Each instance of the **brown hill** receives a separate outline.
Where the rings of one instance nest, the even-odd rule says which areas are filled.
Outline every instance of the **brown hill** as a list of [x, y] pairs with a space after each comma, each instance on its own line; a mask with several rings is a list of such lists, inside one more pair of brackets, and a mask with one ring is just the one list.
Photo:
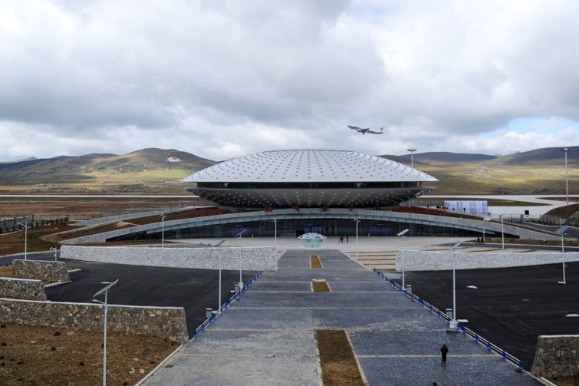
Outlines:
[[185, 193], [185, 186], [179, 180], [196, 171], [214, 164], [214, 162], [191, 154], [173, 149], [164, 149], [151, 148], [135, 151], [124, 155], [108, 154], [90, 154], [76, 157], [62, 156], [49, 159], [39, 159], [0, 164], [0, 186], [4, 193], [24, 190], [31, 193], [52, 192], [93, 192], [97, 193], [138, 192], [160, 193], [174, 192]]
[[[37, 159], [8, 163], [0, 163], [0, 192], [55, 193], [145, 193], [186, 194], [187, 185], [180, 181], [188, 175], [211, 165], [216, 162], [174, 149], [148, 148], [122, 155], [108, 154], [90, 154], [77, 157], [63, 156], [50, 159]], [[545, 148], [498, 157], [481, 154], [467, 154], [444, 152], [413, 154], [415, 167], [438, 178], [439, 182], [434, 184], [436, 194], [565, 194], [565, 182], [564, 153], [559, 148]], [[569, 190], [571, 194], [579, 189], [579, 147], [568, 147]], [[410, 154], [400, 156], [383, 156], [410, 165]]]

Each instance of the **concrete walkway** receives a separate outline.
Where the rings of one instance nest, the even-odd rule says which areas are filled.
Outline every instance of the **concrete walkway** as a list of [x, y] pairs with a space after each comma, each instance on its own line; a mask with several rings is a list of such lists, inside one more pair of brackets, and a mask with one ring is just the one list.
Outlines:
[[[461, 334], [446, 333], [446, 322], [395, 290], [381, 278], [335, 249], [311, 250], [288, 249], [279, 261], [279, 271], [266, 272], [203, 333], [186, 345], [143, 384], [148, 386], [165, 385], [321, 385], [321, 375], [314, 331], [321, 329], [339, 329], [347, 331], [364, 377], [369, 385], [432, 385], [433, 381], [440, 385], [537, 385], [541, 383], [527, 373], [515, 372], [517, 368]], [[311, 284], [313, 279], [326, 279], [331, 289], [331, 293], [313, 293]], [[440, 346], [446, 343], [450, 350], [446, 367], [440, 364]], [[310, 268], [310, 254], [320, 255], [323, 269]]]

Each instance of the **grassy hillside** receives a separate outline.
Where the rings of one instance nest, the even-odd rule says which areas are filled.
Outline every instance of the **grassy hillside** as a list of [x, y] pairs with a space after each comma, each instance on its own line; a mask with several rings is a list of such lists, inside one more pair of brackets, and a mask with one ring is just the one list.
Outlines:
[[[185, 194], [186, 185], [179, 181], [196, 171], [215, 164], [214, 162], [191, 154], [173, 149], [165, 149], [149, 148], [122, 155], [108, 154], [93, 154], [77, 157], [63, 156], [49, 159], [25, 161], [13, 163], [0, 164], [0, 188], [2, 193], [15, 192], [35, 193], [48, 192], [125, 193], [133, 192], [146, 193], [174, 193]], [[179, 162], [168, 162], [169, 159]]]
[[[91, 154], [78, 157], [65, 156], [41, 160], [30, 160], [12, 163], [0, 164], [0, 193], [16, 192], [21, 193], [146, 193], [185, 194], [188, 184], [182, 183], [182, 179], [194, 172], [216, 163], [179, 150], [150, 148], [122, 155], [106, 154]], [[560, 148], [545, 148], [499, 157], [481, 154], [437, 153], [414, 154], [414, 167], [438, 178], [439, 182], [431, 184], [436, 188], [435, 194], [565, 194], [565, 175], [564, 154]], [[579, 190], [579, 147], [568, 147], [569, 190], [571, 194]], [[410, 155], [384, 157], [410, 165]]]

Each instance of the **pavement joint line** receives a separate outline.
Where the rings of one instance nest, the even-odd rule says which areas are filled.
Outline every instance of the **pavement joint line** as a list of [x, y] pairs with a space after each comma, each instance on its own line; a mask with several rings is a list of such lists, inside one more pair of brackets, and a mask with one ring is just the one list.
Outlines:
[[[358, 355], [358, 357], [366, 359], [373, 358], [440, 358], [440, 354], [406, 354], [402, 355], [398, 354], [390, 354], [392, 355], [385, 354], [387, 355]], [[450, 355], [449, 353], [448, 358], [471, 358], [488, 357], [492, 354], [458, 354]]]
[[[272, 328], [226, 328], [212, 327], [210, 331], [231, 332], [235, 332], [239, 331], [246, 332], [250, 331], [263, 332], [272, 332], [281, 331], [285, 332], [285, 331], [289, 332], [300, 331], [312, 331], [312, 332], [316, 330], [315, 326], [305, 328]], [[195, 338], [193, 338], [188, 341], [194, 341]], [[201, 334], [195, 339], [199, 339], [199, 336], [203, 336]]]
[[[283, 354], [279, 355], [267, 354], [262, 355], [256, 354], [255, 355], [240, 353], [239, 354], [228, 352], [227, 353], [223, 352], [219, 352], [219, 357], [222, 358], [277, 358], [275, 359], [284, 358], [292, 359], [295, 358], [299, 358], [310, 359], [315, 357], [315, 355], [291, 355]], [[193, 352], [189, 352], [184, 355], [199, 357], [209, 357], [214, 358], [216, 353]]]
[[250, 310], [274, 310], [278, 309], [299, 310], [301, 309], [306, 310], [332, 310], [336, 309], [351, 310], [411, 310], [422, 311], [422, 308], [412, 307], [376, 307], [378, 306], [370, 307], [356, 307], [334, 306], [307, 307], [301, 306], [300, 307], [284, 306], [277, 307], [272, 306], [268, 307], [246, 306], [236, 304], [231, 310], [239, 309]]
[[[256, 290], [258, 291], [251, 291], [254, 293], [272, 293], [276, 294], [287, 293], [323, 293], [323, 292], [308, 290], [283, 291], [274, 291], [260, 290], [262, 291]], [[339, 293], [358, 294], [382, 294], [385, 292], [381, 291], [346, 291], [332, 290], [331, 293], [335, 293], [341, 294]]]

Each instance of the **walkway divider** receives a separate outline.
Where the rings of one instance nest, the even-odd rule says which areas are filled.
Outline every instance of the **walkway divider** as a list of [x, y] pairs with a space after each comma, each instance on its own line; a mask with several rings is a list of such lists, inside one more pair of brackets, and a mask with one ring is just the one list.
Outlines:
[[229, 298], [227, 300], [224, 304], [219, 307], [219, 312], [213, 311], [207, 319], [201, 323], [201, 325], [194, 330], [193, 335], [194, 340], [198, 338], [199, 334], [205, 332], [205, 329], [215, 322], [218, 317], [231, 306], [232, 302], [237, 300], [241, 297], [242, 293], [246, 290], [262, 276], [262, 272], [258, 272], [255, 276], [248, 281], [244, 283], [242, 287]]
[[[494, 344], [489, 340], [482, 337], [478, 334], [459, 323], [457, 323], [457, 327], [464, 335], [468, 335], [473, 338], [475, 343], [480, 344], [485, 346], [489, 352], [493, 351], [499, 355], [502, 360], [507, 360], [517, 366], [516, 371], [520, 372], [524, 371], [523, 361], [506, 352], [506, 351]], [[404, 288], [393, 279], [388, 279], [388, 277], [374, 267], [373, 270], [377, 275], [397, 290], [404, 293], [413, 303], [415, 299], [418, 299], [417, 303], [424, 308], [428, 309], [431, 313], [435, 313], [440, 317], [446, 319], [449, 323], [453, 319], [447, 315], [447, 314], [421, 298]]]

